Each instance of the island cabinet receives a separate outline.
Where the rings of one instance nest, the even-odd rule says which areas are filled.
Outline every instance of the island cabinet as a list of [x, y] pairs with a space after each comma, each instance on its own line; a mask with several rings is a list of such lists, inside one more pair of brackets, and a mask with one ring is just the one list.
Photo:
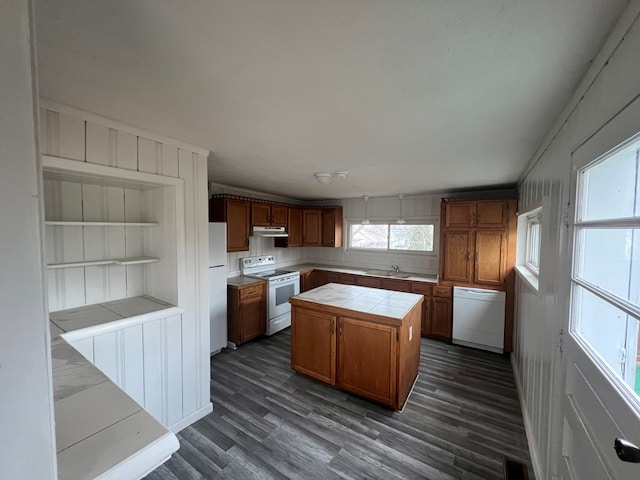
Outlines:
[[267, 203], [251, 202], [251, 226], [272, 226], [287, 227], [287, 207], [282, 205], [272, 205]]
[[292, 306], [291, 365], [293, 370], [397, 410], [402, 410], [417, 376], [420, 358], [420, 334], [423, 296], [404, 292], [394, 292], [359, 286], [346, 286], [331, 283], [290, 298]]
[[228, 340], [237, 346], [241, 345], [253, 339], [266, 333], [266, 282], [259, 280], [256, 282], [245, 285], [228, 285], [227, 292], [228, 312], [227, 316], [228, 324]]
[[227, 222], [227, 252], [249, 251], [250, 219], [250, 205], [248, 201], [228, 198], [211, 198], [209, 206], [209, 221], [214, 222]]

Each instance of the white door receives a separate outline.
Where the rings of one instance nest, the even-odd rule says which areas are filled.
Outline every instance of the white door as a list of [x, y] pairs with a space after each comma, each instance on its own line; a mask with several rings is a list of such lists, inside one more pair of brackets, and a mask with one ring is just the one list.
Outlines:
[[614, 449], [615, 438], [625, 439], [640, 447], [640, 374], [636, 378], [636, 368], [640, 360], [638, 353], [640, 308], [640, 101], [635, 101], [575, 152], [572, 159], [571, 236], [573, 247], [571, 272], [569, 333], [565, 341], [567, 368], [562, 407], [562, 455], [557, 470], [562, 480], [579, 479], [640, 480], [640, 463], [625, 462], [618, 458]]

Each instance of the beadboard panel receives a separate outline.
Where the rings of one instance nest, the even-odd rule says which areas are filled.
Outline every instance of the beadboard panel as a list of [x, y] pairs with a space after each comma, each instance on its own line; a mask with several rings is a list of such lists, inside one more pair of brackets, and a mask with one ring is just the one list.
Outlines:
[[143, 324], [70, 342], [77, 350], [164, 425], [170, 428], [193, 412], [184, 412], [182, 398], [183, 368], [181, 342], [183, 331], [182, 315], [175, 315], [170, 317], [155, 319]]
[[[521, 213], [541, 205], [543, 212], [539, 290], [535, 291], [523, 281], [518, 281], [513, 363], [522, 404], [536, 478], [553, 478], [555, 474], [566, 473], [566, 465], [563, 459], [562, 436], [572, 436], [576, 443], [589, 443], [589, 439], [578, 429], [571, 427], [573, 412], [563, 400], [567, 370], [567, 361], [560, 353], [561, 330], [566, 332], [568, 328], [571, 247], [565, 222], [569, 204], [574, 205], [569, 193], [571, 156], [574, 151], [640, 94], [640, 65], [637, 61], [637, 53], [640, 49], [640, 24], [638, 20], [640, 2], [633, 1], [622, 16], [612, 34], [596, 57], [591, 68], [577, 89], [563, 113], [554, 123], [550, 118], [550, 130], [544, 143], [540, 146], [519, 186], [519, 209]], [[593, 478], [586, 471], [580, 478]]]
[[[67, 106], [42, 99], [40, 113], [40, 139], [41, 153], [86, 163], [142, 172], [181, 180], [157, 182], [167, 187], [146, 190], [45, 179], [44, 197], [46, 220], [88, 221], [157, 222], [161, 225], [150, 227], [116, 226], [47, 226], [45, 244], [47, 263], [61, 263], [77, 260], [145, 256], [162, 259], [155, 263], [128, 266], [114, 265], [53, 269], [48, 271], [49, 310], [53, 311], [122, 298], [147, 294], [179, 306], [184, 312], [182, 316], [166, 319], [158, 326], [149, 326], [149, 333], [137, 327], [91, 342], [90, 355], [86, 343], [77, 344], [88, 359], [110, 365], [116, 360], [117, 367], [105, 366], [112, 378], [141, 404], [148, 403], [152, 413], [166, 425], [183, 428], [210, 411], [209, 388], [209, 336], [207, 268], [208, 246], [207, 151], [178, 141]], [[162, 372], [161, 376], [150, 374], [146, 366]], [[146, 344], [146, 348], [131, 347]]]

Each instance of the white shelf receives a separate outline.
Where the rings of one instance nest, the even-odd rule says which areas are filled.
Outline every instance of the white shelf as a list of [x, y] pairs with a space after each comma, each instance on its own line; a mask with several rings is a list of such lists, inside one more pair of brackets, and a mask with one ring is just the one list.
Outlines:
[[45, 225], [58, 226], [95, 226], [99, 227], [114, 226], [137, 227], [145, 227], [158, 226], [158, 223], [146, 222], [96, 222], [74, 221], [45, 221]]
[[160, 258], [144, 257], [131, 257], [129, 258], [110, 259], [91, 261], [84, 261], [64, 263], [50, 264], [47, 265], [47, 269], [75, 268], [78, 267], [95, 266], [115, 264], [118, 265], [131, 265], [158, 262]]

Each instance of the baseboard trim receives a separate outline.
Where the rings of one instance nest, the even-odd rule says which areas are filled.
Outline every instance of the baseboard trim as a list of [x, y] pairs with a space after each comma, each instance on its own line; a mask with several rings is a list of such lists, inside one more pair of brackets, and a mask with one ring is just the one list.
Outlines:
[[511, 364], [517, 389], [519, 401], [523, 418], [529, 451], [534, 475], [536, 479], [542, 479], [543, 477], [536, 443], [534, 433], [533, 426], [526, 407], [527, 403], [523, 393], [522, 383], [516, 363], [516, 355], [512, 354], [511, 357]]
[[174, 433], [177, 433], [188, 426], [200, 419], [204, 417], [213, 411], [213, 406], [210, 401], [208, 404], [189, 415], [173, 425], [168, 428]]

